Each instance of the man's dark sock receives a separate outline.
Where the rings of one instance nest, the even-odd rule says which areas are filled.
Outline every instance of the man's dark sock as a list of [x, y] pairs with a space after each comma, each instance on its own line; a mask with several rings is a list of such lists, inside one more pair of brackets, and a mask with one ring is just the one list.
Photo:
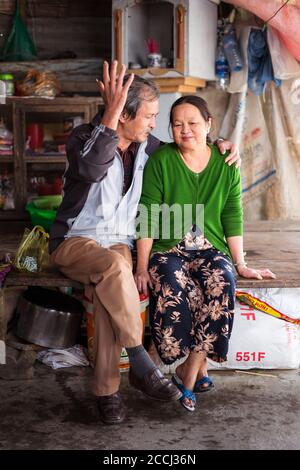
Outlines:
[[152, 360], [143, 346], [144, 345], [140, 345], [135, 347], [130, 348], [126, 348], [127, 353], [129, 358], [130, 365], [135, 375], [141, 378], [150, 370], [152, 370], [157, 367]]

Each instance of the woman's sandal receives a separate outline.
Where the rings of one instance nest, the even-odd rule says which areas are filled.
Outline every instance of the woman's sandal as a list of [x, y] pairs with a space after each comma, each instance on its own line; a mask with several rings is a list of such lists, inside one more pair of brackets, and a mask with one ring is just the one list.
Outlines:
[[[202, 378], [196, 381], [193, 391], [193, 393], [199, 393], [206, 392], [210, 391], [215, 388], [215, 386], [212, 380], [207, 376], [203, 376]], [[205, 384], [207, 384], [207, 386], [202, 386]]]
[[182, 406], [187, 410], [191, 412], [195, 411], [196, 399], [195, 394], [190, 390], [186, 388], [179, 377], [175, 374], [171, 377], [173, 382], [182, 393], [182, 395], [180, 399], [179, 400]]

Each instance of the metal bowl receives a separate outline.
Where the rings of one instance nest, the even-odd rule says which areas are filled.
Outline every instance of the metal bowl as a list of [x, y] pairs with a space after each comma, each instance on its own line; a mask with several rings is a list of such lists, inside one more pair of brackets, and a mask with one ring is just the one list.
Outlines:
[[16, 333], [19, 337], [31, 343], [50, 348], [67, 348], [73, 346], [76, 342], [82, 319], [84, 309], [82, 305], [79, 301], [68, 295], [60, 292], [40, 287], [31, 287], [21, 295], [17, 305], [17, 309], [18, 319]]

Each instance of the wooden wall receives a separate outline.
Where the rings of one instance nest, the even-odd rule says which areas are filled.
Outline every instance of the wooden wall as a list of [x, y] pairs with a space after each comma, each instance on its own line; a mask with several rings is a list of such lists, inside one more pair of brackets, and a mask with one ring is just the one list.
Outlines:
[[[111, 0], [22, 0], [21, 5], [21, 11], [29, 32], [36, 46], [38, 54], [40, 60], [62, 58], [82, 58], [97, 57], [110, 59], [111, 55]], [[10, 30], [15, 8], [15, 0], [0, 0], [0, 50]]]

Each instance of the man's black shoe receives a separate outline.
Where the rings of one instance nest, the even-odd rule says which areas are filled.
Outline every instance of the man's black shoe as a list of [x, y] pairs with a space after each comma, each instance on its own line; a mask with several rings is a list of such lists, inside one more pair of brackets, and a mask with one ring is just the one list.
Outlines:
[[161, 371], [157, 368], [152, 369], [141, 378], [135, 375], [130, 367], [129, 374], [129, 382], [132, 386], [141, 391], [147, 396], [155, 400], [164, 401], [177, 400], [183, 395], [174, 384], [163, 375]]
[[118, 424], [123, 422], [125, 417], [125, 410], [123, 402], [119, 392], [110, 395], [97, 397], [97, 402], [100, 418], [104, 424]]

